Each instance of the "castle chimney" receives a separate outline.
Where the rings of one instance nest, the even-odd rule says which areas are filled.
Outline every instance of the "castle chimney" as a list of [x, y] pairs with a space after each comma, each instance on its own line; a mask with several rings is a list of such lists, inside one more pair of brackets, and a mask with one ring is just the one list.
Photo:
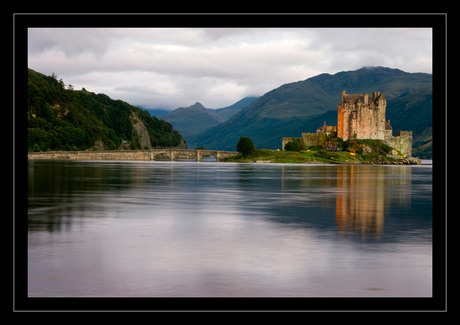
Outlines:
[[373, 97], [375, 98], [379, 96], [380, 96], [380, 92], [373, 92]]
[[346, 102], [345, 101], [345, 98], [346, 92], [344, 89], [342, 92], [342, 103]]
[[364, 100], [364, 104], [367, 105], [368, 105], [368, 95], [366, 92], [364, 95], [363, 93]]

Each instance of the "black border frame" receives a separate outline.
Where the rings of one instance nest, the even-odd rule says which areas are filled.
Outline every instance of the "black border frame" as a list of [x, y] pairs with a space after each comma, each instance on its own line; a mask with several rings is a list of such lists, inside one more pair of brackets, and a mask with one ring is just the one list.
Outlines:
[[[447, 13], [430, 14], [368, 14], [341, 13], [337, 14], [299, 14], [295, 13], [271, 14], [267, 13], [209, 14], [171, 14], [167, 13], [153, 14], [77, 14], [13, 13], [13, 157], [13, 208], [14, 214], [12, 219], [13, 241], [13, 295], [12, 311], [21, 311], [447, 311], [447, 129]], [[428, 298], [27, 298], [27, 167], [26, 110], [22, 108], [27, 105], [27, 29], [32, 27], [252, 27], [358, 27], [362, 28], [391, 27], [409, 27], [432, 28], [433, 34], [433, 251], [433, 298]]]

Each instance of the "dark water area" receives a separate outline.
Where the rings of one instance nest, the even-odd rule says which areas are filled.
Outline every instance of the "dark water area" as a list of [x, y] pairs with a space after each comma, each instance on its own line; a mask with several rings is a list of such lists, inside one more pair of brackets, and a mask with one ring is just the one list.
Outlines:
[[32, 297], [432, 297], [432, 166], [370, 166], [271, 164], [249, 164], [202, 162], [36, 161], [28, 163], [28, 295]]

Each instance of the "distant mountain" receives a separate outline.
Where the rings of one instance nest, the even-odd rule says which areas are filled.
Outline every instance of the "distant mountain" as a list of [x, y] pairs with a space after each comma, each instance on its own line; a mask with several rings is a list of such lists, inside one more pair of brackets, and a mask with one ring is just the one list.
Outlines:
[[218, 109], [213, 109], [205, 108], [201, 103], [197, 102], [195, 104], [188, 107], [181, 107], [165, 115], [161, 116], [162, 119], [171, 123], [175, 129], [176, 129], [183, 135], [186, 140], [203, 132], [227, 120], [248, 105], [254, 101], [258, 97], [246, 97], [230, 106]]
[[137, 106], [140, 108], [147, 111], [153, 116], [157, 117], [157, 118], [168, 114], [171, 113], [171, 110], [169, 110], [158, 108], [145, 108], [141, 106]]
[[70, 85], [66, 87], [62, 79], [58, 81], [55, 76], [46, 76], [29, 68], [28, 73], [28, 105], [27, 109], [28, 125], [28, 151], [65, 150], [82, 150], [115, 149], [119, 148], [128, 149], [140, 149], [156, 147], [185, 147], [184, 140], [178, 131], [174, 130], [171, 124], [152, 116], [146, 111], [119, 100], [113, 100], [106, 95], [89, 92], [84, 89], [80, 91], [74, 90]]
[[214, 109], [214, 112], [218, 115], [225, 121], [229, 119], [239, 112], [241, 110], [247, 106], [253, 103], [258, 97], [246, 97], [242, 99], [231, 105], [227, 107], [216, 109]]
[[[390, 119], [394, 130], [413, 130], [415, 140], [423, 133], [422, 128], [427, 129], [431, 128], [431, 104], [430, 99], [432, 79], [432, 75], [423, 73], [408, 73], [401, 70], [381, 67], [365, 67], [354, 71], [340, 72], [333, 75], [329, 74], [323, 74], [304, 80], [283, 85], [267, 93], [245, 108], [228, 120], [196, 136], [188, 137], [187, 142], [190, 147], [203, 146], [210, 149], [229, 150], [234, 150], [240, 136], [250, 137], [258, 148], [274, 149], [281, 148], [281, 137], [300, 136], [301, 132], [314, 132], [325, 120], [328, 124], [337, 125], [337, 106], [340, 102], [341, 91], [345, 90], [350, 94], [371, 93], [378, 90], [387, 97], [387, 119]], [[421, 105], [424, 109], [423, 118], [416, 128], [413, 119], [417, 118]], [[410, 119], [400, 119], [398, 114], [404, 109], [408, 112], [405, 116]]]
[[195, 104], [188, 107], [182, 107], [177, 109], [166, 115], [161, 116], [163, 120], [170, 122], [187, 140], [191, 135], [196, 135], [206, 130], [223, 122], [223, 119], [213, 111], [204, 107], [201, 103], [197, 102]]

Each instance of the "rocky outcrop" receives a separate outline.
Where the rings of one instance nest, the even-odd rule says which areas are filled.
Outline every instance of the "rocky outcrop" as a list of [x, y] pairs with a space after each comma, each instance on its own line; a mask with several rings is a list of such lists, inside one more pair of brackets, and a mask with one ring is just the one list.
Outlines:
[[140, 148], [145, 149], [151, 149], [152, 147], [150, 140], [150, 137], [148, 131], [146, 127], [142, 122], [134, 111], [133, 111], [130, 117], [133, 125], [134, 131], [138, 137], [139, 141]]
[[118, 148], [118, 150], [129, 150], [130, 148], [130, 143], [127, 141], [123, 140]]
[[180, 144], [175, 148], [177, 149], [187, 149], [187, 146], [184, 140], [182, 138]]
[[420, 159], [413, 157], [405, 157], [407, 158], [403, 158], [403, 160], [404, 164], [413, 165], [422, 165], [422, 161]]
[[95, 141], [94, 146], [90, 149], [93, 150], [106, 150], [107, 148], [103, 141], [100, 139], [99, 139]]

